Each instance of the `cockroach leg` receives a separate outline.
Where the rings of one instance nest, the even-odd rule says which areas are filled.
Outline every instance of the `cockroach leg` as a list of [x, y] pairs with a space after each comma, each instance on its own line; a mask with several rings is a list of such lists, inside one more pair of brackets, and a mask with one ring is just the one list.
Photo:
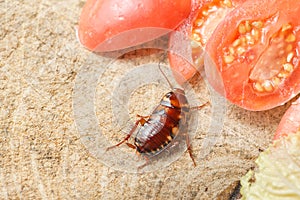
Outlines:
[[190, 107], [190, 110], [193, 111], [202, 109], [203, 107], [210, 103], [209, 101], [207, 102], [202, 104], [202, 105]]
[[146, 162], [143, 164], [137, 167], [139, 168], [137, 169], [138, 171], [142, 169], [147, 166], [150, 162], [149, 158], [148, 158], [145, 156], [142, 157], [144, 158]]
[[137, 117], [141, 118], [139, 119], [139, 123], [143, 126], [146, 122], [148, 118], [149, 119], [150, 116], [142, 116], [138, 114], [137, 113]]
[[129, 133], [122, 141], [117, 144], [107, 148], [106, 151], [107, 151], [114, 148], [119, 146], [125, 142], [129, 140], [129, 139], [135, 131], [139, 124], [141, 123], [145, 123], [144, 121], [146, 120], [143, 118], [139, 118], [141, 119], [137, 120], [135, 124]]
[[[185, 134], [186, 139], [186, 143], [188, 152], [190, 157], [192, 160], [195, 167], [196, 167], [196, 163], [194, 158], [193, 155], [192, 148], [190, 143], [190, 139], [188, 133]], [[199, 106], [190, 107], [190, 111], [200, 110], [201, 109], [208, 104], [210, 103], [208, 102], [205, 103]]]
[[[140, 118], [140, 119], [136, 121], [135, 125], [133, 127], [129, 133], [122, 141], [117, 144], [107, 148], [106, 151], [107, 151], [114, 148], [119, 146], [125, 142], [129, 140], [129, 139], [135, 131], [139, 124], [141, 124], [143, 126], [146, 122], [148, 120], [145, 120], [151, 116], [144, 116], [138, 115], [136, 116]], [[131, 148], [136, 149], [136, 147], [134, 145], [127, 142], [127, 146]]]
[[136, 146], [130, 143], [126, 142], [126, 145], [131, 148], [136, 150]]
[[190, 142], [189, 135], [187, 133], [185, 134], [186, 140], [187, 149], [189, 154], [189, 155], [193, 162], [194, 166], [195, 167], [196, 167], [196, 163], [194, 158], [193, 155], [192, 148]]

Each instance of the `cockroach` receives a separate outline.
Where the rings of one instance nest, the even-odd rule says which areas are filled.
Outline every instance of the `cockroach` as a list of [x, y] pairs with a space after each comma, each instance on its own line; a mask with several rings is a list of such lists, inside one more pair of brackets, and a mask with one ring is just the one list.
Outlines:
[[[189, 155], [195, 167], [196, 163], [192, 153], [192, 149], [190, 143], [188, 133], [183, 133], [180, 131], [186, 130], [180, 126], [187, 126], [189, 118], [189, 112], [195, 109], [199, 109], [205, 105], [205, 104], [195, 107], [190, 107], [184, 90], [180, 88], [174, 88], [162, 70], [159, 63], [159, 69], [167, 81], [169, 85], [172, 90], [163, 96], [159, 104], [149, 116], [142, 116], [138, 115], [139, 119], [135, 123], [133, 127], [127, 135], [122, 141], [115, 145], [107, 148], [107, 150], [114, 148], [121, 145], [125, 142], [130, 147], [134, 149], [139, 153], [143, 155], [151, 156], [156, 155], [162, 152], [172, 141], [177, 135], [181, 134], [185, 134], [187, 148]], [[140, 127], [134, 139], [134, 144], [128, 143], [129, 139], [139, 126], [140, 124]]]

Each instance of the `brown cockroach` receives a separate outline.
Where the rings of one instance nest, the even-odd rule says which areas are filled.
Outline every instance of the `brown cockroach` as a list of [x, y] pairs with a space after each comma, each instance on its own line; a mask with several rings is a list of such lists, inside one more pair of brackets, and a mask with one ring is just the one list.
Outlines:
[[[119, 146], [125, 142], [130, 147], [134, 149], [138, 152], [143, 155], [151, 156], [156, 155], [162, 152], [171, 142], [178, 134], [185, 134], [187, 149], [195, 167], [197, 165], [193, 156], [188, 133], [181, 133], [182, 129], [181, 126], [187, 126], [189, 118], [189, 112], [192, 110], [199, 109], [205, 105], [205, 104], [195, 107], [190, 107], [187, 99], [184, 90], [179, 88], [174, 88], [164, 73], [159, 64], [159, 69], [167, 81], [172, 90], [163, 96], [159, 104], [149, 116], [142, 116], [138, 115], [139, 119], [135, 123], [133, 127], [127, 135], [122, 141], [115, 145], [108, 148], [107, 150], [111, 149], [115, 147]], [[137, 133], [134, 140], [134, 144], [129, 143], [127, 142], [129, 139], [139, 126], [140, 124], [140, 128]]]

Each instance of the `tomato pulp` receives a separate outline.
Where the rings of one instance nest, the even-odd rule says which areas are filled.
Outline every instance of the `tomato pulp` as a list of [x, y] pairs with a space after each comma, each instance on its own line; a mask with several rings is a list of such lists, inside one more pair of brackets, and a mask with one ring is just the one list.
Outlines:
[[[225, 17], [230, 11], [246, 0], [199, 0], [193, 2], [192, 7], [192, 11], [190, 15], [183, 24], [179, 26], [171, 36], [170, 39], [170, 47], [171, 51], [169, 55], [170, 64], [173, 71], [175, 71], [174, 75], [178, 74], [176, 78], [179, 83], [182, 83], [189, 79], [196, 73], [199, 68], [203, 67], [203, 50], [205, 47], [208, 40], [214, 31], [217, 26]], [[172, 48], [176, 52], [180, 51], [176, 49], [184, 49], [186, 48], [185, 52], [191, 52], [191, 58], [192, 62], [190, 62], [185, 58], [179, 56], [172, 52]], [[179, 34], [185, 35], [189, 41], [180, 41], [184, 38]], [[183, 79], [179, 77], [179, 76], [183, 76]]]
[[276, 131], [274, 139], [278, 139], [291, 133], [296, 133], [299, 129], [300, 131], [300, 98], [297, 98], [299, 99], [294, 102], [293, 102], [289, 109], [286, 112], [281, 120], [281, 121]]
[[[153, 39], [160, 36], [164, 31], [156, 31], [155, 29], [149, 30], [142, 28], [158, 28], [165, 29], [165, 33], [174, 29], [186, 18], [187, 18], [191, 10], [191, 1], [187, 0], [167, 0], [163, 1], [157, 0], [128, 0], [124, 1], [116, 0], [87, 0], [87, 1], [82, 10], [79, 23], [78, 34], [78, 38], [83, 45], [90, 50], [99, 51], [110, 51], [127, 48]], [[115, 40], [111, 40], [114, 36], [118, 36], [122, 33], [128, 33], [121, 37]], [[99, 45], [107, 41], [100, 49]]]
[[300, 50], [300, 22], [299, 18], [300, 8], [300, 1], [278, 0], [259, 0], [255, 1], [249, 1], [243, 4], [231, 12], [217, 28], [207, 43], [207, 48], [208, 56], [206, 60], [210, 60], [205, 66], [205, 71], [211, 85], [233, 103], [249, 110], [265, 110], [275, 107], [284, 103], [299, 93], [300, 89], [300, 68], [299, 64]]

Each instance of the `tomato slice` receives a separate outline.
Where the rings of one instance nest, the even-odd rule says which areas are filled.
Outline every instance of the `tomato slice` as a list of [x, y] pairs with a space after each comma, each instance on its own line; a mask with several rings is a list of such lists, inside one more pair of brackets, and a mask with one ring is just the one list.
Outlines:
[[[193, 2], [192, 7], [192, 11], [190, 15], [181, 26], [176, 29], [176, 32], [173, 33], [170, 38], [170, 42], [171, 50], [174, 49], [191, 48], [191, 56], [193, 61], [192, 63], [188, 62], [185, 58], [180, 57], [171, 51], [169, 55], [170, 64], [172, 68], [176, 73], [174, 73], [175, 77], [177, 74], [184, 77], [183, 81], [178, 75], [176, 78], [179, 83], [182, 83], [189, 79], [196, 73], [199, 68], [203, 67], [203, 50], [205, 47], [208, 40], [217, 26], [225, 17], [229, 12], [240, 4], [246, 0], [199, 0]], [[189, 38], [189, 42], [181, 41], [182, 37], [178, 34], [182, 34]], [[177, 50], [174, 52], [178, 52]]]
[[274, 140], [278, 139], [291, 133], [295, 133], [299, 130], [300, 132], [300, 98], [299, 98], [294, 102], [293, 102], [289, 109], [286, 112], [280, 122], [275, 134]]
[[286, 102], [299, 93], [300, 89], [300, 69], [299, 65], [300, 41], [300, 22], [299, 18], [300, 8], [300, 1], [278, 0], [259, 0], [255, 1], [249, 1], [243, 4], [233, 11], [220, 23], [207, 44], [207, 50], [209, 57], [205, 60], [211, 60], [205, 66], [205, 70], [209, 81], [214, 88], [224, 95], [229, 100], [235, 104], [250, 110], [264, 110], [272, 108], [282, 104]]
[[[119, 49], [123, 49], [132, 46], [148, 41], [160, 36], [161, 32], [159, 31], [150, 34], [148, 29], [143, 30], [142, 28], [152, 27], [153, 28], [162, 28], [166, 31], [170, 31], [176, 28], [184, 19], [188, 17], [191, 10], [191, 1], [187, 0], [166, 0], [162, 1], [158, 0], [129, 0], [125, 1], [115, 0], [87, 0], [87, 1], [82, 10], [79, 23], [78, 34], [78, 38], [83, 45], [90, 50], [93, 50], [105, 41], [109, 41], [96, 51], [111, 51]], [[130, 32], [121, 39], [115, 40], [109, 40], [113, 37], [128, 31]]]

